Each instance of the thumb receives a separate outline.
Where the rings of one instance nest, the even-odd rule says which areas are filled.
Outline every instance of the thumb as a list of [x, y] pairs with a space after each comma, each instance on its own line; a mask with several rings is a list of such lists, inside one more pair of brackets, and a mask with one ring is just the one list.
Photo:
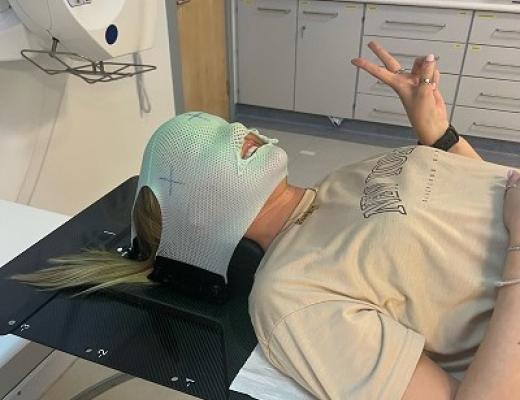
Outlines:
[[444, 100], [442, 96], [438, 90], [434, 90], [433, 93], [434, 98], [437, 105], [440, 106], [445, 106], [445, 104]]

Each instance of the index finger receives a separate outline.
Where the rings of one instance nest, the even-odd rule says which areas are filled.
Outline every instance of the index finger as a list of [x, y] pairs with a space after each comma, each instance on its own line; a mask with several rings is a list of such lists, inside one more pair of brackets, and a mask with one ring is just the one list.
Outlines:
[[364, 70], [376, 78], [390, 86], [393, 87], [393, 83], [395, 82], [395, 73], [391, 72], [387, 69], [374, 64], [363, 58], [355, 58], [351, 60], [352, 64]]

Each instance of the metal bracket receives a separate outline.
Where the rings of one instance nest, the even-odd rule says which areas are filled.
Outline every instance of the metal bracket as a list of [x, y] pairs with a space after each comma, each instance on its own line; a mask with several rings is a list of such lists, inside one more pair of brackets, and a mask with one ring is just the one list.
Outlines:
[[[73, 52], [63, 52], [57, 50], [59, 41], [54, 37], [51, 51], [42, 50], [22, 49], [21, 54], [24, 58], [43, 71], [50, 75], [55, 75], [64, 73], [68, 73], [78, 77], [90, 84], [101, 82], [109, 82], [129, 77], [158, 69], [156, 66], [132, 63], [109, 62], [101, 61], [96, 62]], [[41, 64], [29, 55], [37, 55], [40, 54], [46, 55], [61, 64], [62, 68], [58, 69], [47, 67]], [[64, 57], [87, 63], [75, 67], [66, 61]]]

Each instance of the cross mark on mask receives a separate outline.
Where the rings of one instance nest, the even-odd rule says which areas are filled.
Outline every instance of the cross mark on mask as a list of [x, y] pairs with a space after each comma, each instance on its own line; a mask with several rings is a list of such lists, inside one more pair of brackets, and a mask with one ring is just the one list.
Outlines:
[[183, 182], [175, 181], [173, 178], [173, 168], [174, 167], [170, 168], [170, 176], [169, 178], [163, 177], [158, 178], [161, 180], [163, 180], [169, 182], [170, 186], [169, 187], [169, 196], [173, 195], [172, 194], [172, 188], [174, 183], [179, 184], [184, 184]]

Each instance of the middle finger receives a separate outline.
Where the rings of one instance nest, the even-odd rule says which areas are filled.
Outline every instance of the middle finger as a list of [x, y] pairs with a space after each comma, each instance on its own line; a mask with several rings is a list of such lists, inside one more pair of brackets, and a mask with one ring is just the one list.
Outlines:
[[382, 47], [377, 43], [372, 41], [367, 45], [383, 63], [388, 70], [395, 73], [401, 69], [400, 63], [389, 53]]
[[416, 75], [418, 74], [423, 63], [425, 59], [425, 57], [419, 57], [415, 59], [411, 72], [411, 74]]

